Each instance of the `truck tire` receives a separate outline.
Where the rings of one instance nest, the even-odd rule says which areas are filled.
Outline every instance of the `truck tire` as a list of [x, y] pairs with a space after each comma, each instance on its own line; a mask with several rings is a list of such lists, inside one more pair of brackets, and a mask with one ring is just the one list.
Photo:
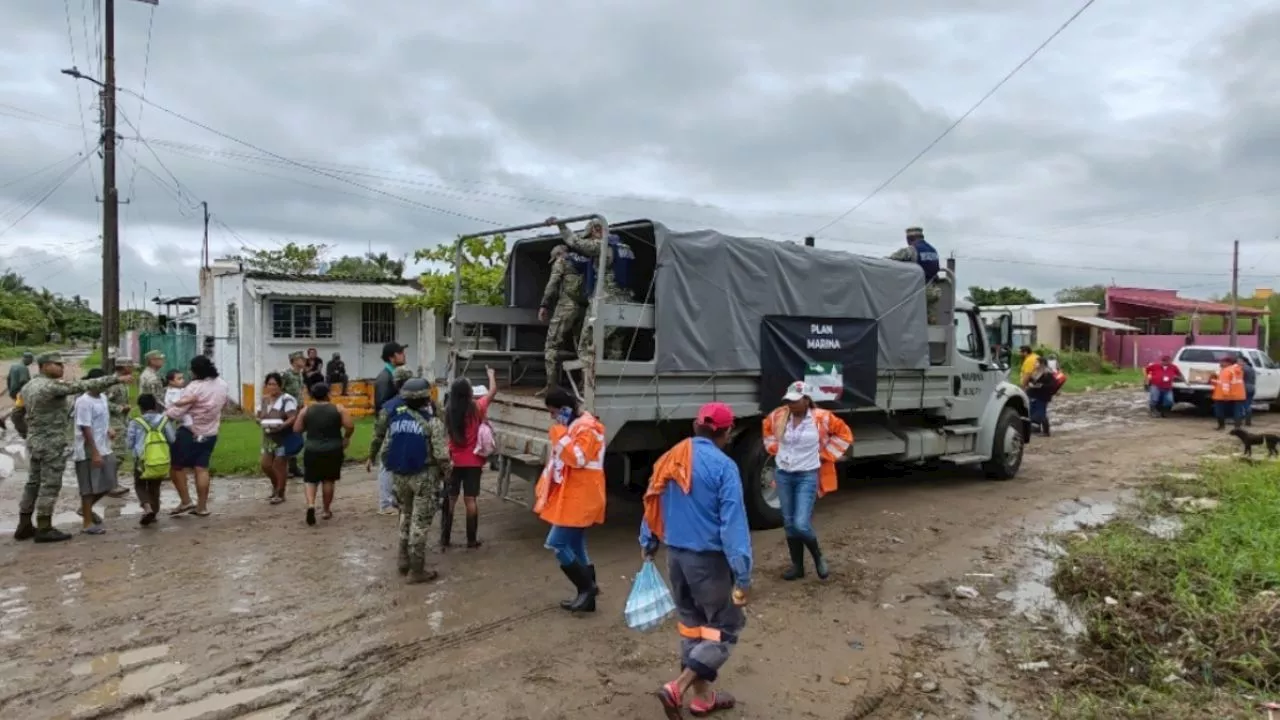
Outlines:
[[766, 530], [781, 527], [783, 523], [781, 511], [777, 499], [776, 490], [772, 487], [774, 460], [763, 448], [760, 428], [745, 431], [734, 443], [732, 455], [739, 468], [743, 485], [744, 502], [749, 525], [752, 530]]
[[1012, 479], [1017, 475], [1022, 462], [1025, 445], [1021, 427], [1021, 419], [1017, 411], [1009, 407], [1004, 407], [998, 417], [992, 445], [991, 459], [983, 464], [983, 470], [989, 478], [1002, 481]]

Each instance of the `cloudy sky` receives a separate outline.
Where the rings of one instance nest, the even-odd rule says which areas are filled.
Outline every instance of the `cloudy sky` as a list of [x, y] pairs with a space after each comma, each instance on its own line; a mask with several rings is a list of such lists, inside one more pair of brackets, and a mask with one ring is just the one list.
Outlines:
[[[1079, 5], [1043, 0], [906, 0], [890, 3], [584, 0], [442, 2], [274, 0], [160, 1], [160, 6], [117, 0], [117, 43], [121, 153], [123, 303], [140, 306], [145, 293], [196, 293], [201, 237], [200, 201], [210, 204], [214, 256], [300, 241], [331, 244], [331, 257], [368, 250], [407, 254], [465, 231], [596, 210], [613, 219], [651, 217], [677, 228], [794, 239], [816, 231], [821, 245], [883, 256], [900, 246], [905, 225], [922, 224], [936, 248], [958, 255], [963, 284], [1028, 286], [1047, 298], [1062, 286], [1095, 283], [1178, 288], [1195, 297], [1228, 290], [1231, 240], [1242, 240], [1242, 287], [1272, 287], [1280, 252], [1280, 3], [1251, 0], [1220, 5], [1189, 0], [1100, 0], [935, 148], [855, 212], [830, 226], [921, 151], [1066, 20]], [[0, 265], [62, 294], [84, 294], [100, 305], [100, 160], [74, 164], [96, 141], [96, 88], [58, 73], [73, 63], [89, 74], [100, 73], [100, 0], [20, 0], [0, 4], [0, 143]]]

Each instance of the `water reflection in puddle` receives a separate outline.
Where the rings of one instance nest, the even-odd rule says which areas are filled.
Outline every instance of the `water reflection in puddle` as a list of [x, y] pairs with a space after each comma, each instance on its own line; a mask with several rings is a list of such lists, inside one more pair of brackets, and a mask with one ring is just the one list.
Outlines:
[[1041, 539], [1035, 539], [1028, 544], [1032, 554], [1018, 570], [1019, 580], [1012, 590], [999, 593], [996, 598], [1011, 603], [1016, 613], [1033, 623], [1040, 623], [1046, 620], [1054, 621], [1068, 637], [1080, 635], [1085, 629], [1083, 622], [1066, 603], [1059, 599], [1051, 586], [1051, 579], [1056, 567], [1056, 561], [1065, 554], [1065, 550], [1055, 543]]
[[20, 640], [22, 636], [18, 629], [22, 621], [29, 613], [29, 609], [25, 595], [27, 586], [14, 586], [7, 588], [0, 588], [0, 639], [8, 641]]
[[110, 675], [122, 669], [157, 660], [167, 656], [171, 650], [169, 645], [156, 645], [105, 654], [80, 663], [72, 667], [71, 672], [75, 676], [100, 675]]

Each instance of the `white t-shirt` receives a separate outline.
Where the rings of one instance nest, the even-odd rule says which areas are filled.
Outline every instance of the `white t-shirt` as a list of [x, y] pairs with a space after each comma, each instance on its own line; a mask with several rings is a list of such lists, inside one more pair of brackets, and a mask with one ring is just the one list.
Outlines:
[[785, 418], [785, 428], [776, 458], [778, 469], [790, 472], [807, 472], [819, 469], [821, 463], [820, 450], [820, 436], [812, 412], [808, 412], [797, 425], [789, 413]]
[[[165, 407], [169, 407], [181, 397], [183, 390], [182, 388], [168, 387], [165, 391], [163, 402]], [[181, 421], [182, 425], [189, 428], [193, 421], [188, 413], [182, 417]]]
[[78, 462], [90, 459], [91, 455], [86, 449], [81, 427], [91, 428], [95, 446], [101, 456], [106, 456], [112, 453], [112, 446], [108, 437], [109, 421], [109, 408], [107, 398], [100, 395], [97, 399], [84, 392], [74, 401], [73, 414], [75, 428], [73, 450], [73, 460]]
[[268, 409], [270, 411], [279, 411], [287, 414], [298, 409], [298, 402], [292, 395], [285, 393], [281, 393], [275, 400]]

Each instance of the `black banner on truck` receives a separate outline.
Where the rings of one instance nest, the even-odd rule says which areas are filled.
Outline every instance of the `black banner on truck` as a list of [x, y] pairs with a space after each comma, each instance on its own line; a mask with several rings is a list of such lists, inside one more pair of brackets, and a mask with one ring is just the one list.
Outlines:
[[874, 406], [877, 377], [878, 340], [876, 320], [865, 319], [803, 317], [774, 315], [762, 318], [760, 331], [761, 410], [767, 412], [780, 405], [788, 385], [801, 379], [814, 388], [814, 401], [831, 410]]

